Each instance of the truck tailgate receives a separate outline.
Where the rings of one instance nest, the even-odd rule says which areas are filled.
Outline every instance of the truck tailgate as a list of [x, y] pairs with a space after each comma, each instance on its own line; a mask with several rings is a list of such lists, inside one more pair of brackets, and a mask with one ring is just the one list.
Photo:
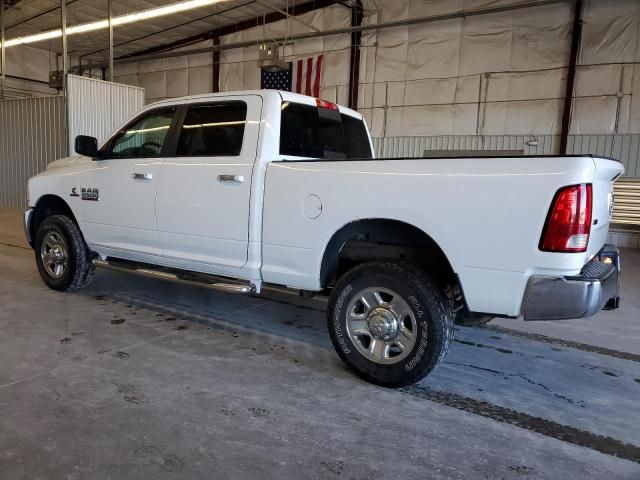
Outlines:
[[594, 255], [601, 249], [606, 242], [613, 210], [613, 185], [615, 180], [624, 173], [624, 168], [622, 164], [615, 160], [605, 158], [595, 157], [593, 158], [595, 169], [593, 183], [593, 210], [592, 217], [594, 221], [591, 229], [591, 233], [589, 242], [587, 260]]

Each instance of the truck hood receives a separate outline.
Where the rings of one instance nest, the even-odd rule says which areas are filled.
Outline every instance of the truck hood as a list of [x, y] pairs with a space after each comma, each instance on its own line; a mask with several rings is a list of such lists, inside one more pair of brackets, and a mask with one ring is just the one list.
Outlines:
[[64, 158], [56, 160], [48, 164], [46, 170], [51, 170], [64, 167], [81, 165], [91, 163], [92, 159], [88, 157], [79, 155], [75, 155]]

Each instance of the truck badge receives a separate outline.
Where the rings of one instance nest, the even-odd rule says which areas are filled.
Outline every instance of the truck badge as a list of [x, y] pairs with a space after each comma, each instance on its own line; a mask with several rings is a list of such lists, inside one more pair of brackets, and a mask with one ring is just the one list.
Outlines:
[[94, 201], [98, 201], [99, 199], [99, 190], [96, 188], [82, 188], [81, 191], [81, 196], [82, 200]]
[[81, 196], [77, 193], [77, 188], [75, 187], [73, 187], [70, 195], [72, 197], [77, 197]]

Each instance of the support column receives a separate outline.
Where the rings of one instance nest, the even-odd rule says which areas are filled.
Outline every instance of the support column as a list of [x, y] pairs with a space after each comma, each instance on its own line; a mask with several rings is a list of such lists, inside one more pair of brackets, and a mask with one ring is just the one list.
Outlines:
[[574, 5], [574, 16], [570, 56], [566, 84], [561, 130], [560, 147], [560, 154], [566, 154], [571, 121], [573, 101], [573, 94], [575, 82], [575, 76], [578, 53], [580, 48], [582, 28], [582, 0], [577, 0]]
[[66, 23], [67, 25], [66, 16], [66, 0], [60, 0], [61, 10], [61, 21], [62, 43], [62, 77], [63, 93], [66, 97], [67, 89], [67, 80], [68, 64], [67, 55], [68, 49], [67, 42]]
[[112, 82], [114, 81], [114, 44], [113, 25], [112, 20], [113, 16], [112, 7], [112, 0], [108, 0], [108, 11], [109, 33], [109, 81]]
[[0, 51], [0, 91], [4, 94], [4, 90], [6, 78], [5, 39], [4, 4], [4, 0], [0, 0], [0, 44], [1, 42]]
[[[359, 78], [360, 60], [360, 48], [362, 32], [361, 31], [351, 32], [350, 63], [349, 98], [349, 107], [357, 111], [358, 105]], [[352, 27], [357, 27], [361, 26], [363, 17], [363, 9], [361, 0], [354, 0], [352, 4], [352, 19], [351, 23]]]
[[[220, 50], [214, 50], [212, 58], [212, 92], [215, 93], [220, 92]], [[217, 36], [213, 38], [213, 45], [216, 46], [220, 45], [220, 38]]]

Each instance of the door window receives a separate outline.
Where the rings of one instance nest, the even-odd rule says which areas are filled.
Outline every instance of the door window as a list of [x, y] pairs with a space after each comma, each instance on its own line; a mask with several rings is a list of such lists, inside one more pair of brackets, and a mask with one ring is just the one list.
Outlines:
[[247, 105], [243, 102], [225, 102], [223, 103], [191, 106], [187, 112], [179, 138], [177, 152], [177, 156], [237, 156], [241, 154], [247, 114]]
[[119, 132], [110, 143], [110, 158], [133, 158], [156, 157], [160, 156], [175, 113], [175, 108], [171, 108], [153, 111], [135, 120]]

